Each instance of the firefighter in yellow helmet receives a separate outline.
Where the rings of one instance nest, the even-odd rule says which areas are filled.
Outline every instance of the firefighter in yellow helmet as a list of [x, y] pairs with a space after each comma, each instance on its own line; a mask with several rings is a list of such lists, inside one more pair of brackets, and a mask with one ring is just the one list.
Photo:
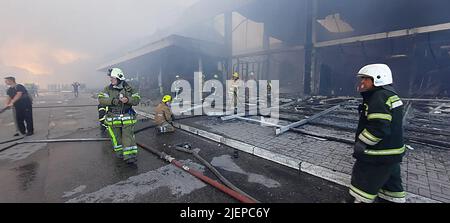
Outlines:
[[229, 106], [234, 109], [235, 113], [236, 112], [238, 103], [239, 95], [239, 83], [240, 85], [239, 73], [235, 72], [234, 72], [232, 76], [231, 83], [230, 87], [228, 91], [229, 97]]
[[172, 99], [173, 98], [169, 95], [165, 95], [157, 106], [154, 111], [155, 113], [155, 119], [154, 121], [157, 126], [158, 124], [157, 130], [161, 133], [172, 132], [176, 131], [172, 124], [174, 118], [170, 107]]
[[232, 76], [232, 80], [238, 80], [239, 78], [239, 73], [238, 72], [234, 72]]

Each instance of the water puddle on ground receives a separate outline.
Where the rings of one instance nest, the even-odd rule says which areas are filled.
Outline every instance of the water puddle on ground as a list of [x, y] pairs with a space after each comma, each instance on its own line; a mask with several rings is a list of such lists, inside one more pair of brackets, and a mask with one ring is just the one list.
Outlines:
[[39, 165], [38, 163], [34, 162], [15, 168], [13, 170], [18, 172], [17, 179], [19, 183], [20, 187], [21, 190], [25, 191], [30, 187], [36, 176], [37, 169]]
[[211, 163], [214, 166], [223, 169], [227, 171], [233, 172], [246, 175], [248, 176], [248, 181], [252, 183], [258, 183], [263, 185], [269, 188], [274, 188], [279, 187], [282, 185], [280, 183], [272, 179], [266, 177], [262, 175], [248, 172], [245, 171], [236, 164], [232, 159], [230, 155], [223, 155], [218, 157], [214, 157]]
[[[169, 164], [158, 169], [134, 176], [131, 177], [126, 180], [107, 186], [97, 191], [90, 193], [81, 195], [67, 201], [67, 203], [85, 203], [108, 202], [131, 202], [137, 198], [138, 196], [147, 194], [161, 187], [168, 187], [170, 190], [172, 195], [179, 197], [190, 193], [206, 186], [203, 182], [197, 179], [191, 175], [173, 165]], [[189, 160], [185, 161], [179, 161], [194, 169], [203, 172], [205, 167]]]

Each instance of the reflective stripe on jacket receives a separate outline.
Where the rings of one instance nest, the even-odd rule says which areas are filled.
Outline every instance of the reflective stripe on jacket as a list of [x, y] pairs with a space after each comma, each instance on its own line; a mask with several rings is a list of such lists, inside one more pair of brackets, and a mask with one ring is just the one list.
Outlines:
[[354, 153], [353, 156], [358, 159], [370, 162], [385, 163], [399, 162], [401, 161], [405, 151], [405, 147], [403, 137], [403, 126], [402, 122], [403, 116], [403, 103], [395, 91], [391, 86], [386, 86], [384, 87], [378, 87], [371, 91], [365, 92], [362, 93], [363, 99], [363, 104], [356, 134], [356, 140], [359, 140], [365, 143], [367, 147], [364, 153]]

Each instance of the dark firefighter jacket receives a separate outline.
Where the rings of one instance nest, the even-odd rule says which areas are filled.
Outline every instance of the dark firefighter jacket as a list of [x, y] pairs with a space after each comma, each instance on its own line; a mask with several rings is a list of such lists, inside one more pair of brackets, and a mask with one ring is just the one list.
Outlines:
[[401, 162], [403, 156], [405, 151], [405, 147], [403, 139], [403, 127], [402, 123], [403, 115], [403, 103], [392, 87], [389, 84], [388, 86], [378, 87], [371, 91], [360, 93], [363, 97], [363, 103], [360, 107], [360, 117], [356, 134], [356, 141], [362, 142], [367, 146], [363, 150], [355, 148], [353, 155], [358, 160], [376, 163], [390, 163]]

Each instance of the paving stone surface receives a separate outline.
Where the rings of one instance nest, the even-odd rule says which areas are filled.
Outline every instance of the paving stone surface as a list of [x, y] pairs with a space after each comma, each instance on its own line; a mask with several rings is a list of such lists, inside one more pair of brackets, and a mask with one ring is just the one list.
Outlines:
[[[287, 132], [278, 136], [275, 135], [275, 128], [263, 126], [257, 123], [252, 123], [240, 120], [233, 120], [223, 121], [215, 117], [200, 117], [198, 118], [181, 120], [182, 123], [256, 146], [263, 149], [279, 154], [297, 159], [338, 172], [346, 174], [350, 174], [355, 160], [352, 156], [352, 146], [344, 143], [330, 141], [326, 141], [292, 132]], [[408, 150], [401, 165], [403, 183], [406, 191], [442, 202], [450, 202], [450, 148], [447, 150], [434, 148], [416, 144], [410, 144], [415, 150]], [[323, 127], [306, 125], [302, 129], [311, 132], [350, 139], [354, 139], [354, 133], [346, 132]]]

